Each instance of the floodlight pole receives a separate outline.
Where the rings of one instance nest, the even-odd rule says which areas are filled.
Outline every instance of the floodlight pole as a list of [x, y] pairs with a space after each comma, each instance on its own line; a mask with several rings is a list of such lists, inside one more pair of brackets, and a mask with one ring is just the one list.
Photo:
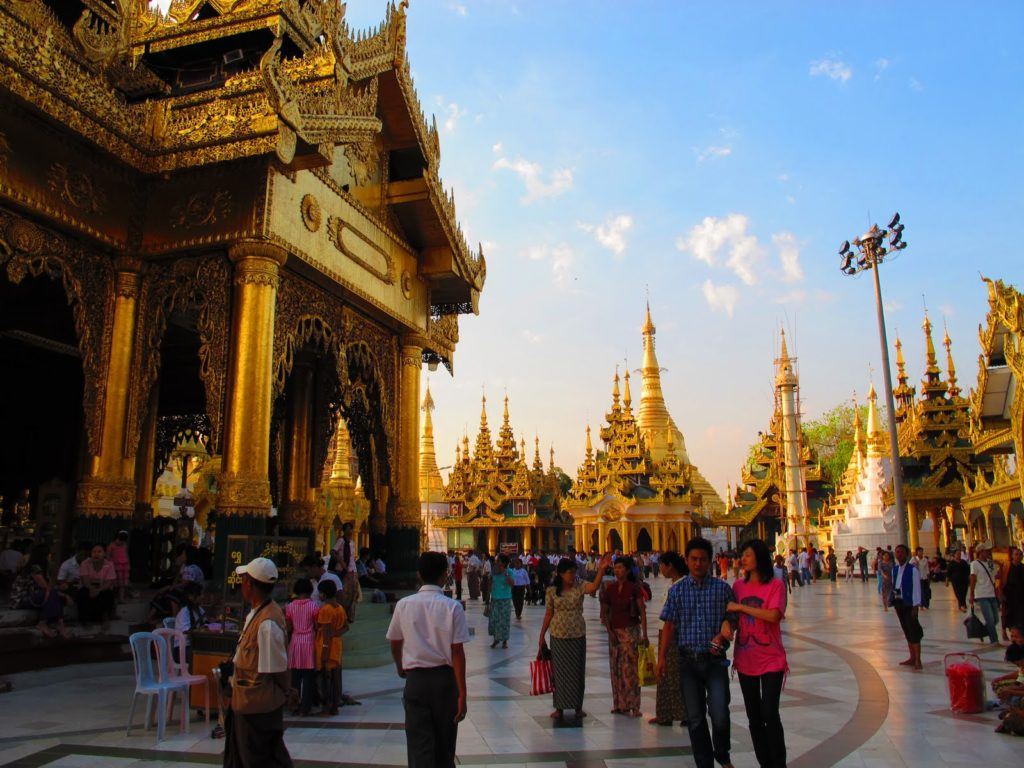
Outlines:
[[[842, 261], [840, 269], [845, 274], [854, 275], [871, 268], [875, 288], [876, 310], [881, 354], [893, 481], [896, 528], [898, 543], [908, 545], [906, 511], [904, 496], [902, 464], [900, 458], [895, 405], [889, 356], [889, 351], [880, 282], [879, 267], [887, 253], [901, 250], [907, 246], [902, 240], [903, 226], [900, 222], [899, 214], [895, 214], [888, 230], [880, 230], [876, 224], [869, 232], [852, 241], [861, 254], [855, 267], [852, 263], [852, 255], [848, 241], [844, 243], [840, 251]], [[890, 239], [890, 248], [886, 249], [882, 241], [887, 235]]]
[[894, 501], [898, 543], [908, 544], [903, 487], [903, 476], [899, 450], [894, 398], [883, 304], [880, 283], [878, 259], [872, 259], [872, 266], [876, 302], [877, 318], [882, 360], [883, 379], [886, 401], [894, 493]]

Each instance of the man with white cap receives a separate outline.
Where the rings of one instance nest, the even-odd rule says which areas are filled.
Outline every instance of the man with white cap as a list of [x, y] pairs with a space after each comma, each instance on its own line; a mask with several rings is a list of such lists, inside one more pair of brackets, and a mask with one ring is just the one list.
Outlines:
[[972, 610], [976, 603], [979, 607], [992, 644], [998, 644], [997, 626], [999, 611], [998, 601], [999, 591], [997, 584], [998, 568], [991, 558], [991, 542], [985, 541], [975, 545], [975, 558], [970, 567], [969, 600]]
[[293, 764], [284, 742], [283, 709], [290, 687], [284, 611], [270, 598], [279, 575], [276, 565], [268, 558], [258, 557], [247, 564], [236, 568], [235, 573], [241, 576], [241, 589], [243, 600], [252, 607], [246, 618], [233, 659], [234, 669], [231, 681], [232, 690], [223, 765], [232, 768], [290, 768]]

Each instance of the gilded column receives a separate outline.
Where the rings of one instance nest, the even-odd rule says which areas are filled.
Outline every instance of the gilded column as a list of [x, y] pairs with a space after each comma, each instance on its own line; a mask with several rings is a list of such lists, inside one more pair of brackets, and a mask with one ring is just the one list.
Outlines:
[[939, 511], [935, 510], [928, 513], [932, 522], [933, 532], [933, 542], [935, 551], [941, 551], [941, 537], [945, 530], [943, 517]]
[[281, 508], [282, 528], [290, 533], [306, 533], [315, 530], [316, 515], [314, 490], [311, 485], [313, 401], [314, 397], [314, 369], [308, 360], [297, 360], [292, 370], [289, 397], [287, 459], [287, 478], [283, 504]]
[[[272, 501], [268, 476], [273, 385], [273, 348], [275, 309], [280, 270], [287, 258], [287, 252], [273, 243], [249, 239], [235, 244], [228, 252], [234, 266], [234, 283], [231, 336], [231, 350], [228, 368], [228, 399], [226, 405], [222, 466], [218, 497], [218, 512], [227, 517], [264, 518], [269, 515]], [[224, 537], [218, 532], [218, 542]]]
[[488, 552], [492, 555], [498, 555], [498, 530], [494, 527], [489, 527], [487, 530], [487, 544]]
[[396, 563], [396, 570], [412, 572], [419, 553], [422, 519], [419, 495], [419, 445], [420, 377], [422, 362], [423, 340], [416, 336], [403, 337], [400, 349], [400, 375], [398, 399], [398, 443], [396, 451], [397, 469], [397, 497], [388, 508], [386, 541], [390, 559]]
[[533, 529], [527, 526], [522, 529], [523, 533], [523, 552], [530, 551], [533, 547]]
[[915, 551], [918, 545], [919, 535], [919, 522], [917, 506], [915, 502], [911, 500], [907, 500], [906, 504], [908, 521], [907, 529], [908, 533], [908, 542], [904, 542], [909, 546], [911, 552]]
[[152, 496], [154, 488], [154, 472], [158, 418], [159, 382], [155, 382], [152, 387], [147, 407], [146, 418], [141, 429], [140, 442], [136, 456], [135, 476], [136, 480], [136, 496], [135, 511], [138, 523], [144, 523], [153, 517]]
[[[135, 458], [129, 458], [126, 443], [126, 421], [130, 387], [131, 363], [134, 352], [136, 317], [142, 262], [136, 259], [122, 258], [116, 262], [116, 286], [105, 394], [101, 407], [104, 415], [100, 455], [89, 455], [86, 472], [77, 489], [76, 506], [81, 516], [87, 518], [130, 518], [134, 510], [136, 491], [134, 476]], [[107, 526], [101, 531], [85, 531], [80, 523], [76, 535], [80, 540], [86, 535], [105, 535]]]
[[608, 524], [602, 521], [598, 523], [599, 541], [599, 551], [603, 554], [610, 550], [610, 545], [608, 541]]

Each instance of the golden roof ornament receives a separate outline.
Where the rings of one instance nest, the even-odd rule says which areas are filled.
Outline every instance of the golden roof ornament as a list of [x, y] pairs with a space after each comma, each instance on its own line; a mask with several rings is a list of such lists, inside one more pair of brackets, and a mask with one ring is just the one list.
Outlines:
[[948, 393], [951, 398], [956, 398], [960, 396], [961, 391], [958, 385], [956, 371], [951, 349], [952, 343], [948, 332], [948, 328], [944, 328], [944, 334], [943, 343], [946, 350], [947, 362], [947, 389]]
[[627, 412], [631, 407], [632, 399], [630, 385], [630, 375], [628, 369], [624, 372], [624, 383], [623, 404]]

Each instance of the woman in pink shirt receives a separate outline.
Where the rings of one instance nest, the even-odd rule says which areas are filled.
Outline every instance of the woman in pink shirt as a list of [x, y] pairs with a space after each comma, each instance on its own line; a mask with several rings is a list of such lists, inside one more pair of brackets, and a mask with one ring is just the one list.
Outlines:
[[755, 538], [742, 544], [740, 558], [745, 577], [732, 585], [737, 600], [728, 604], [727, 611], [740, 614], [733, 661], [739, 678], [756, 758], [761, 768], [783, 768], [786, 764], [786, 747], [779, 709], [782, 688], [788, 668], [786, 653], [782, 643], [780, 623], [784, 618], [787, 600], [785, 584], [774, 576], [771, 553], [765, 542]]
[[310, 714], [316, 677], [315, 651], [314, 642], [319, 605], [312, 599], [313, 585], [309, 579], [303, 578], [296, 581], [293, 590], [295, 598], [286, 606], [285, 613], [286, 624], [290, 637], [288, 653], [288, 665], [292, 673], [292, 684], [300, 693], [299, 715], [305, 716]]
[[79, 619], [83, 624], [101, 622], [102, 629], [106, 629], [113, 614], [115, 603], [117, 580], [114, 564], [106, 558], [106, 550], [102, 545], [98, 544], [92, 547], [91, 556], [81, 563], [79, 572], [81, 587], [76, 595], [76, 602], [78, 607]]

